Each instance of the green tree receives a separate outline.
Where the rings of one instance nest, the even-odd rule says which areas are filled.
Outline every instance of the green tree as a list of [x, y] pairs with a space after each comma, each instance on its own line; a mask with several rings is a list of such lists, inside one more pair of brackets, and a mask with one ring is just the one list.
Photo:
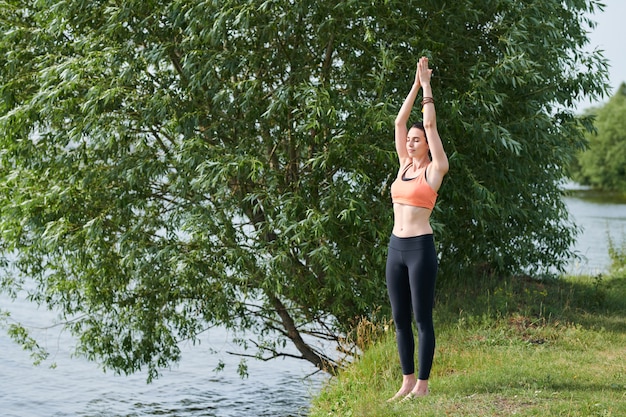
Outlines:
[[[334, 370], [343, 358], [315, 344], [316, 338], [340, 344], [343, 352], [356, 352], [346, 337], [360, 317], [375, 318], [387, 305], [384, 277], [386, 245], [391, 228], [390, 186], [397, 169], [393, 143], [393, 119], [411, 84], [416, 61], [423, 53], [431, 57], [440, 130], [452, 164], [434, 215], [443, 281], [461, 278], [475, 266], [508, 273], [563, 267], [574, 233], [558, 191], [564, 167], [582, 142], [586, 120], [578, 118], [568, 109], [583, 93], [595, 98], [606, 90], [605, 64], [600, 54], [582, 54], [589, 22], [585, 16], [601, 6], [595, 1], [423, 1], [345, 1], [341, 2], [272, 0], [172, 1], [12, 1], [2, 1], [0, 55], [0, 245], [7, 267], [1, 281], [4, 291], [14, 296], [26, 286], [33, 301], [59, 311], [65, 326], [79, 338], [78, 352], [117, 371], [131, 372], [148, 367], [150, 378], [181, 355], [176, 343], [220, 325], [238, 332], [238, 340], [264, 359], [284, 355], [286, 343], [292, 343], [303, 358], [324, 369]], [[17, 340], [36, 347], [20, 328], [12, 329]]]
[[588, 148], [580, 153], [572, 168], [572, 179], [584, 185], [589, 185], [595, 188], [604, 190], [626, 192], [626, 84], [622, 83], [615, 95], [603, 106], [589, 111], [596, 116], [594, 123], [595, 131], [587, 133]]

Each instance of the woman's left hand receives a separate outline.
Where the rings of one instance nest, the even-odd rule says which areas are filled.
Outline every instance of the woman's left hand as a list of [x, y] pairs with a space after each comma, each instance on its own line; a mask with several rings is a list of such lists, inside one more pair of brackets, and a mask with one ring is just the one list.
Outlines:
[[433, 70], [428, 67], [428, 57], [421, 57], [418, 62], [418, 67], [416, 76], [416, 80], [419, 80], [421, 86], [428, 85], [430, 84], [431, 75]]

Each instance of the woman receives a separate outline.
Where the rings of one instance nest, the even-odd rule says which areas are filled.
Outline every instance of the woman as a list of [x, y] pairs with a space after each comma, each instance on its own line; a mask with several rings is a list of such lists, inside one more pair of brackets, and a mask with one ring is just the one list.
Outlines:
[[[429, 219], [435, 204], [437, 193], [449, 166], [447, 157], [437, 130], [435, 108], [430, 82], [432, 70], [428, 66], [428, 59], [423, 57], [418, 60], [415, 81], [395, 120], [395, 142], [400, 164], [398, 175], [391, 188], [394, 216], [394, 225], [389, 245], [386, 272], [387, 287], [390, 300], [403, 376], [402, 386], [390, 401], [400, 398], [408, 399], [429, 394], [428, 382], [434, 354], [435, 342], [432, 314], [436, 276], [438, 265], [432, 230]], [[416, 123], [407, 132], [407, 124], [420, 87], [423, 95], [422, 107], [423, 123]], [[414, 364], [414, 340], [412, 328], [412, 310], [417, 323], [418, 339], [418, 358], [419, 372], [416, 379]]]

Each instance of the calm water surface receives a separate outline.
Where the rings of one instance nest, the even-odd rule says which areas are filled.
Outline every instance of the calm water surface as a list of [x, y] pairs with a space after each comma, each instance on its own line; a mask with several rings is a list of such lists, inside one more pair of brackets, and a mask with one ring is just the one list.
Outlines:
[[[183, 346], [183, 357], [180, 364], [167, 371], [156, 381], [148, 385], [145, 374], [138, 374], [127, 377], [105, 373], [95, 364], [70, 355], [76, 342], [66, 333], [62, 333], [56, 328], [46, 329], [55, 319], [54, 313], [41, 310], [24, 301], [10, 302], [5, 296], [0, 296], [0, 306], [11, 311], [14, 318], [35, 328], [34, 334], [51, 353], [51, 358], [41, 366], [32, 366], [29, 355], [8, 339], [4, 331], [0, 329], [0, 417], [59, 417], [63, 416], [106, 417], [128, 417], [165, 416], [188, 417], [246, 417], [250, 416], [287, 417], [306, 416], [310, 397], [317, 393], [325, 377], [319, 374], [308, 378], [303, 378], [316, 370], [306, 362], [290, 359], [265, 362], [249, 360], [249, 378], [242, 380], [235, 371], [240, 358], [228, 355], [226, 351], [238, 351], [228, 342], [233, 337], [220, 328], [209, 333], [199, 346]], [[626, 201], [612, 200], [582, 190], [564, 200], [583, 231], [575, 248], [584, 258], [583, 262], [572, 263], [570, 273], [599, 273], [606, 270], [610, 262], [608, 254], [607, 235], [620, 245], [626, 238]], [[217, 374], [213, 372], [220, 358], [226, 362], [226, 370]], [[49, 369], [50, 363], [56, 363], [56, 369]]]
[[583, 260], [571, 264], [569, 271], [574, 274], [598, 274], [606, 271], [611, 263], [609, 255], [609, 237], [616, 248], [625, 247], [626, 241], [626, 198], [618, 196], [604, 194], [571, 185], [571, 195], [563, 199], [567, 206], [577, 225], [581, 227], [582, 231], [573, 249], [581, 256]]
[[[95, 364], [70, 355], [76, 342], [65, 332], [60, 334], [59, 329], [42, 329], [54, 322], [54, 314], [37, 308], [24, 301], [11, 303], [6, 297], [0, 297], [1, 308], [9, 308], [14, 318], [34, 327], [34, 334], [52, 356], [40, 366], [33, 366], [28, 354], [11, 341], [4, 330], [0, 330], [0, 417], [49, 417], [58, 416], [113, 417], [132, 416], [223, 417], [262, 416], [273, 417], [306, 416], [311, 395], [318, 391], [324, 377], [319, 374], [305, 378], [316, 370], [306, 362], [293, 359], [266, 362], [249, 360], [249, 378], [241, 379], [236, 371], [240, 359], [225, 352], [240, 350], [228, 341], [233, 337], [221, 329], [211, 332], [199, 346], [183, 346], [183, 361], [151, 384], [146, 384], [146, 373], [141, 373], [127, 377], [105, 373]], [[220, 357], [226, 364], [226, 369], [219, 373], [213, 372]], [[56, 363], [56, 369], [50, 369], [50, 363]]]

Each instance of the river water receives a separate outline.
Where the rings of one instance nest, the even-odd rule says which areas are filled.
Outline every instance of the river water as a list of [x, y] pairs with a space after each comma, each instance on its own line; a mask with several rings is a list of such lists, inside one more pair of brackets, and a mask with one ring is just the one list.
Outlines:
[[609, 238], [617, 248], [626, 248], [626, 197], [597, 192], [570, 183], [567, 188], [571, 194], [563, 199], [576, 224], [583, 229], [573, 249], [582, 257], [582, 260], [571, 264], [567, 271], [572, 274], [587, 274], [594, 275], [605, 272], [610, 267], [611, 261], [609, 254]]
[[[54, 322], [55, 314], [36, 307], [25, 301], [11, 302], [3, 294], [0, 298], [0, 308], [11, 310], [12, 317], [31, 327], [36, 337], [52, 356], [40, 366], [33, 366], [28, 354], [10, 340], [4, 330], [0, 329], [0, 416], [5, 417], [138, 417], [157, 416], [180, 417], [289, 417], [306, 416], [309, 400], [319, 389], [326, 376], [319, 374], [308, 376], [316, 371], [308, 362], [291, 359], [263, 362], [248, 360], [249, 377], [241, 380], [236, 371], [239, 358], [229, 355], [227, 351], [238, 351], [229, 341], [233, 337], [220, 328], [209, 333], [199, 346], [183, 346], [182, 361], [151, 384], [146, 384], [146, 374], [140, 373], [126, 377], [103, 372], [96, 364], [70, 356], [75, 342], [67, 333], [55, 328], [46, 328]], [[585, 259], [581, 262], [572, 263], [569, 273], [596, 274], [606, 270], [609, 264], [607, 235], [619, 246], [626, 238], [626, 201], [600, 197], [589, 191], [575, 190], [573, 195], [564, 199], [575, 220], [584, 229], [575, 248]], [[221, 358], [226, 364], [226, 369], [218, 374], [213, 371]]]
[[[42, 329], [54, 322], [54, 314], [40, 310], [25, 301], [6, 304], [6, 297], [1, 297], [0, 304], [11, 311], [12, 317], [34, 328], [34, 335], [52, 354], [42, 365], [33, 366], [29, 354], [10, 341], [4, 330], [0, 330], [0, 417], [51, 417], [55, 416], [114, 417], [148, 416], [209, 417], [231, 417], [254, 416], [281, 417], [306, 415], [310, 396], [317, 392], [324, 378], [321, 374], [310, 375], [316, 370], [306, 362], [294, 359], [265, 362], [248, 360], [248, 378], [243, 379], [236, 373], [240, 358], [226, 352], [241, 350], [229, 342], [232, 338], [224, 329], [217, 329], [207, 334], [200, 344], [182, 346], [182, 361], [170, 370], [164, 371], [161, 377], [150, 384], [146, 384], [146, 373], [140, 373], [126, 377], [103, 372], [96, 364], [70, 355], [76, 342], [68, 334], [57, 329]], [[214, 372], [220, 358], [226, 363], [225, 369], [218, 373]], [[52, 362], [57, 367], [50, 369]]]

